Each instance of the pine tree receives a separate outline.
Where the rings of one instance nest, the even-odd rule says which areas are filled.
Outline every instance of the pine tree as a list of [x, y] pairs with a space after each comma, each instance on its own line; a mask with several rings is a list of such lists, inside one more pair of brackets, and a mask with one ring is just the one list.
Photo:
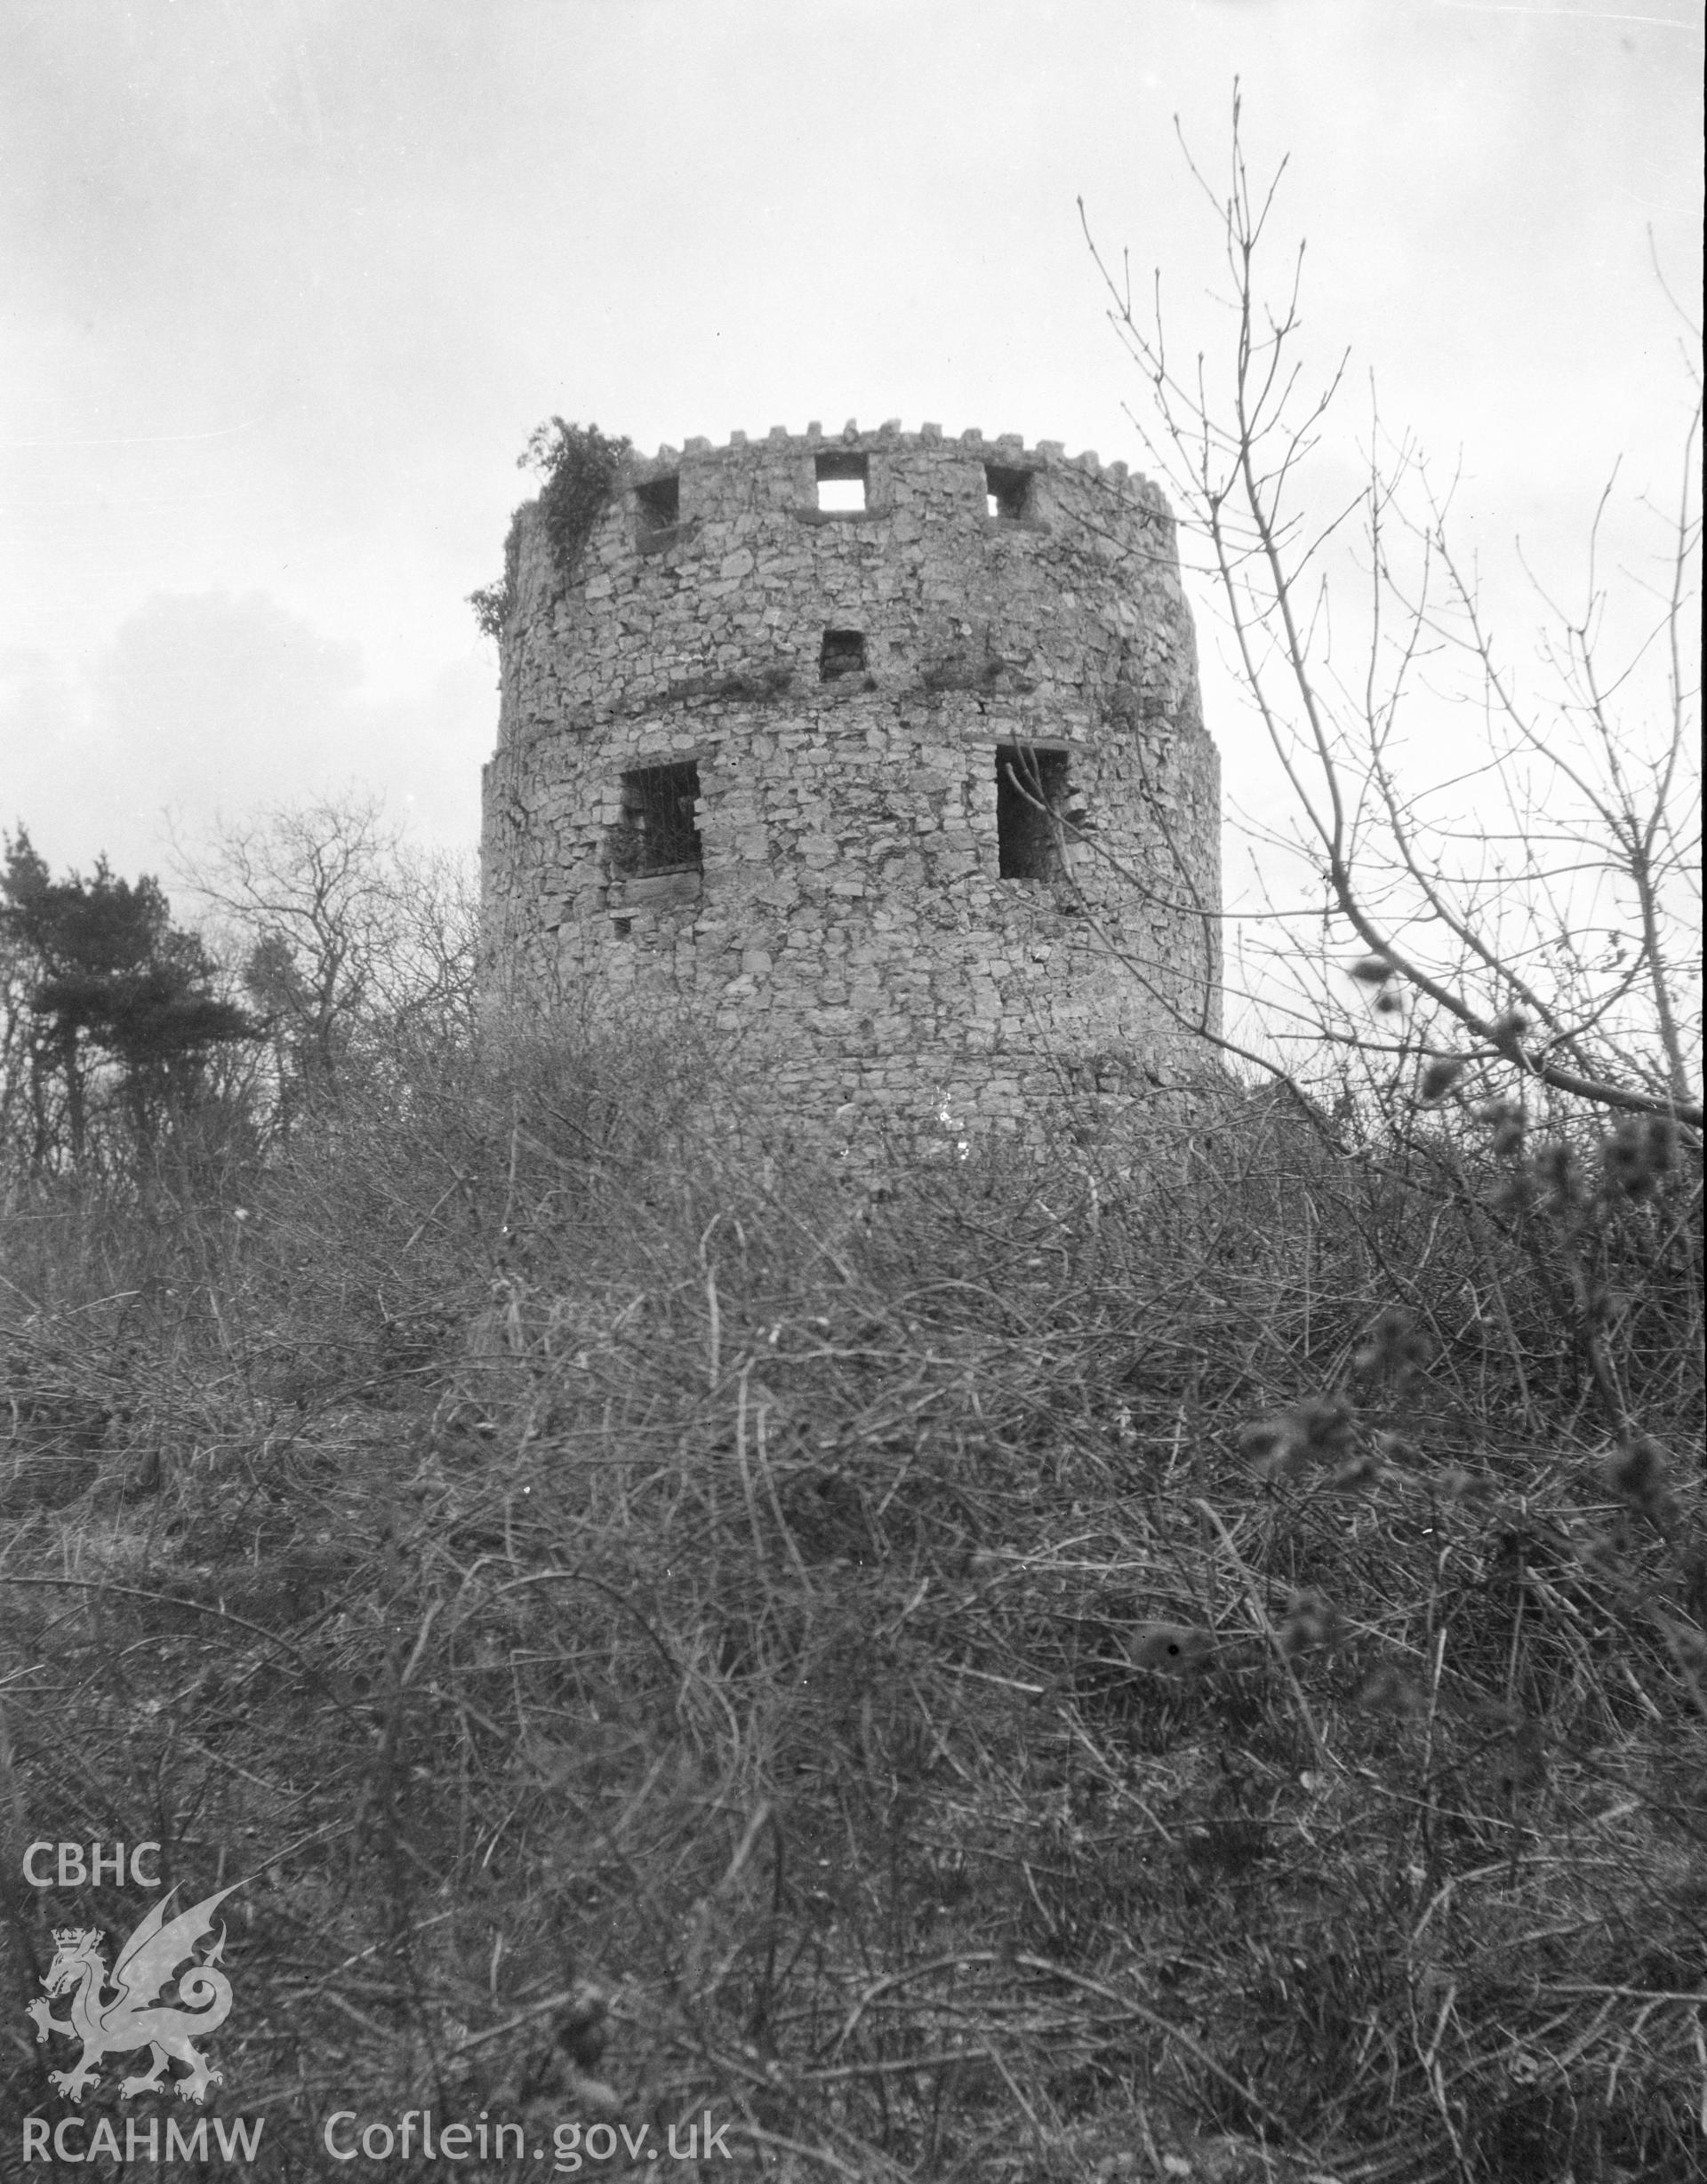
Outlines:
[[87, 880], [76, 872], [56, 882], [23, 828], [5, 840], [4, 868], [0, 871], [0, 940], [21, 966], [24, 1002], [33, 1023], [27, 1042], [33, 1165], [85, 1164], [91, 1154], [92, 1095], [108, 1072], [117, 1105], [139, 1146], [153, 1141], [167, 1115], [187, 1112], [205, 1092], [207, 1063], [215, 1048], [258, 1036], [247, 1015], [215, 991], [216, 969], [197, 936], [172, 926], [168, 901], [156, 880], [146, 876], [132, 883], [115, 876], [103, 857]]

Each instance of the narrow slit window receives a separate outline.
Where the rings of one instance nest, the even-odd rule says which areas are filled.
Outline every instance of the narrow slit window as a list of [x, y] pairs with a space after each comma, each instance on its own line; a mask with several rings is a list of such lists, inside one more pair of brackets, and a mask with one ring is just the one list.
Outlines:
[[1002, 878], [1047, 879], [1059, 876], [1062, 870], [1057, 815], [1064, 810], [1069, 795], [1067, 752], [1041, 750], [1029, 745], [1008, 744], [997, 747], [998, 870]]
[[1024, 468], [990, 465], [985, 465], [987, 513], [992, 518], [1018, 521], [1030, 515], [1032, 473]]
[[702, 868], [702, 846], [695, 813], [701, 790], [696, 764], [690, 762], [634, 770], [622, 776], [622, 817], [610, 836], [609, 854], [613, 872], [629, 878]]
[[821, 681], [830, 682], [848, 676], [863, 676], [867, 668], [866, 637], [862, 632], [829, 629], [824, 632], [820, 656]]
[[861, 513], [866, 511], [870, 460], [863, 453], [829, 453], [815, 457], [818, 508], [824, 513]]
[[680, 483], [678, 475], [671, 475], [636, 487], [636, 496], [640, 528], [643, 533], [653, 533], [672, 529], [678, 524], [680, 517]]

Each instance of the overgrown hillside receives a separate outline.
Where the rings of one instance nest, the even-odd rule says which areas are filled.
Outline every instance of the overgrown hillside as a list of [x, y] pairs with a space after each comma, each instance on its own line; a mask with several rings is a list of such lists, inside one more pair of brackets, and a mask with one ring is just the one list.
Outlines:
[[[1707, 1942], [1699, 1145], [1658, 1125], [1565, 1138], [1443, 1108], [1367, 1136], [1225, 1088], [1130, 1142], [957, 1148], [873, 1170], [803, 1148], [756, 1152], [707, 1119], [706, 1059], [643, 1043], [597, 1051], [516, 1037], [476, 1059], [456, 1044], [345, 1084], [272, 1148], [106, 1181], [20, 1178], [5, 1208], [0, 1652], [6, 2172], [34, 2117], [83, 2119], [60, 2149], [124, 2148], [126, 2125], [264, 2118], [257, 2178], [445, 2174], [413, 2140], [348, 2165], [361, 2130], [523, 2124], [525, 2156], [456, 2163], [464, 2176], [622, 2173], [889, 2179], [1680, 2179], [1701, 2149]], [[231, 2002], [206, 2107], [118, 2088], [148, 2058], [112, 2052], [75, 2108], [49, 2083], [78, 2052], [28, 2022], [60, 1928], [100, 1923], [111, 1956], [155, 1898], [136, 1885], [58, 1885], [54, 1845], [151, 1842], [181, 1908], [221, 1889]], [[140, 2172], [47, 2154], [28, 2175]], [[1609, 1384], [1641, 1427], [1614, 1428]]]

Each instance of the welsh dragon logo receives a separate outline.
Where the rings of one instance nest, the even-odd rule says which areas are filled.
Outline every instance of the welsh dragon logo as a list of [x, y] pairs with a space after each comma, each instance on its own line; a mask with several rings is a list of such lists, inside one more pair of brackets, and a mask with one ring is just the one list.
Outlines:
[[[175, 1889], [156, 1902], [124, 1943], [108, 1976], [98, 1930], [55, 1929], [56, 1953], [43, 1982], [48, 1997], [27, 2005], [41, 2044], [52, 2031], [83, 2040], [83, 2053], [74, 2069], [51, 2072], [50, 2083], [75, 2103], [100, 2076], [92, 2066], [106, 2053], [126, 2053], [146, 2045], [151, 2050], [151, 2068], [121, 2082], [121, 2099], [171, 2084], [180, 2097], [201, 2103], [210, 2084], [222, 2081], [193, 2044], [225, 2021], [232, 2007], [232, 1988], [223, 1972], [216, 1968], [224, 1950], [224, 1928], [203, 1958], [195, 1960], [195, 1948], [212, 1930], [212, 1912], [239, 1884], [234, 1884], [169, 1920], [166, 1916]], [[190, 1961], [177, 1980], [178, 2005], [156, 1999], [185, 1960]], [[70, 1990], [69, 2020], [51, 2015], [50, 1999]], [[172, 2057], [189, 2067], [188, 2078], [167, 2075]], [[103, 2000], [103, 1989], [111, 1985], [115, 1998]]]

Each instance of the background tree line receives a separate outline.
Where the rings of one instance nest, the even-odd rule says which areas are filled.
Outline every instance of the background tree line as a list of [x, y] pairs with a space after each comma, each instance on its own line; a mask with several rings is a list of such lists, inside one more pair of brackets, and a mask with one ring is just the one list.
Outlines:
[[0, 1163], [13, 1178], [135, 1178], [165, 1157], [199, 1162], [284, 1142], [309, 1113], [340, 1103], [359, 1080], [387, 1071], [410, 1041], [469, 1033], [474, 1021], [475, 901], [471, 874], [453, 859], [416, 851], [384, 819], [378, 799], [355, 794], [273, 809], [223, 828], [206, 847], [178, 855], [178, 877], [200, 914], [192, 924], [179, 917], [156, 876], [120, 877], [106, 863], [57, 877], [23, 824], [5, 837], [0, 879]]

